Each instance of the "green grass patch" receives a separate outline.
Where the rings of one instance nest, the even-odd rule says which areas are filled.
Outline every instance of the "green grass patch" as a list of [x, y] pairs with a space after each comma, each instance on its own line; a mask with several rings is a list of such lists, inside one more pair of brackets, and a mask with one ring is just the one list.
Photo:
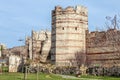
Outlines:
[[[37, 80], [38, 77], [38, 80], [72, 80], [70, 79], [65, 79], [60, 76], [53, 74], [49, 74], [39, 73], [37, 78], [37, 74], [29, 74], [31, 73], [27, 74], [27, 79], [25, 80]], [[2, 73], [4, 74], [0, 74], [0, 80], [24, 80], [24, 73]]]
[[120, 77], [114, 77], [102, 76], [96, 76], [89, 75], [85, 76], [80, 76], [83, 78], [95, 79], [108, 80], [120, 80]]
[[[37, 74], [33, 74], [29, 73], [27, 76], [27, 79], [25, 80], [38, 80], [36, 79], [41, 80], [90, 80], [88, 79], [92, 80], [96, 79], [101, 80], [120, 80], [120, 78], [113, 77], [109, 77], [95, 76], [89, 76], [91, 75], [85, 76], [81, 76], [81, 78], [77, 79], [71, 79], [67, 78], [69, 79], [63, 78], [60, 76], [55, 74], [51, 74], [39, 73], [37, 78]], [[0, 80], [24, 80], [24, 73], [3, 73], [1, 74], [0, 75]]]

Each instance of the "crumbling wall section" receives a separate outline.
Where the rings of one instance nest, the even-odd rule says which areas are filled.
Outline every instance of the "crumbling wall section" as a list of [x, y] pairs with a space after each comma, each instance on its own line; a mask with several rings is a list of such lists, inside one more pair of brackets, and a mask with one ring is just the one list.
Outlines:
[[46, 31], [44, 30], [40, 31], [32, 31], [32, 36], [31, 37], [26, 39], [26, 45], [28, 45], [29, 51], [29, 58], [35, 61], [46, 62], [48, 56], [50, 52], [51, 46], [51, 32], [47, 30]]
[[9, 72], [18, 72], [20, 68], [21, 66], [22, 68], [22, 58], [19, 57], [21, 56], [14, 55], [10, 55], [9, 58]]

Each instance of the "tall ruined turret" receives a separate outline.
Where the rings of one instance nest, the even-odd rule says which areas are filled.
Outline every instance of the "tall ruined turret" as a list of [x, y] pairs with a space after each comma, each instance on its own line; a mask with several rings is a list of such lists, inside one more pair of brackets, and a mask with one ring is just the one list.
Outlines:
[[72, 7], [70, 7], [70, 6], [64, 9], [62, 7], [58, 6], [56, 6], [54, 10], [52, 12], [52, 34], [51, 38], [52, 42], [51, 51], [51, 59], [53, 63], [54, 64], [58, 66], [75, 66], [79, 64], [80, 62], [81, 64], [80, 59], [82, 57], [77, 57], [80, 55], [85, 53], [86, 51], [86, 43], [85, 36], [86, 38], [85, 32], [88, 28], [88, 12], [86, 7], [80, 6], [76, 6], [76, 8]]
[[28, 50], [29, 54], [28, 52], [29, 55], [28, 55], [30, 59], [38, 62], [46, 62], [47, 60], [47, 58], [49, 54], [51, 46], [51, 32], [47, 30], [46, 31], [44, 30], [40, 31], [32, 31], [32, 36], [27, 38], [26, 39], [26, 45], [28, 46]]

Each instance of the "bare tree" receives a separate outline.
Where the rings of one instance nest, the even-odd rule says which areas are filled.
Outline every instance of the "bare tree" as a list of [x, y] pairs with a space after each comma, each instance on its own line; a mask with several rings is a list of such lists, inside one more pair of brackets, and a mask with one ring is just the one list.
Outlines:
[[72, 66], [80, 67], [83, 63], [85, 66], [86, 60], [86, 53], [85, 53], [81, 51], [78, 51], [80, 52], [76, 52], [74, 55], [74, 58], [70, 58], [69, 60]]

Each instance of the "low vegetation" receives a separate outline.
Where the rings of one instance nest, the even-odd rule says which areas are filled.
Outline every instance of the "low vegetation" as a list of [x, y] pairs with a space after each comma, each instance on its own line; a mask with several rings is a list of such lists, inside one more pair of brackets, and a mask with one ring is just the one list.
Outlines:
[[[36, 74], [29, 74], [27, 75], [27, 79], [25, 80], [120, 80], [120, 78], [114, 77], [102, 77], [98, 76], [100, 77], [96, 76], [81, 76], [80, 78], [76, 78], [72, 79], [74, 78], [70, 79], [69, 77], [64, 78], [66, 77], [63, 78], [62, 76], [54, 74], [49, 74], [39, 73], [38, 75]], [[0, 74], [0, 80], [24, 80], [23, 77], [24, 79], [24, 74], [22, 73], [4, 73]]]
[[[37, 78], [37, 74], [29, 74], [27, 75], [27, 79], [25, 80], [71, 80], [69, 79], [64, 79], [60, 76], [52, 74], [47, 74], [39, 73]], [[3, 73], [5, 74], [0, 74], [0, 80], [24, 80], [24, 74], [22, 73]]]

